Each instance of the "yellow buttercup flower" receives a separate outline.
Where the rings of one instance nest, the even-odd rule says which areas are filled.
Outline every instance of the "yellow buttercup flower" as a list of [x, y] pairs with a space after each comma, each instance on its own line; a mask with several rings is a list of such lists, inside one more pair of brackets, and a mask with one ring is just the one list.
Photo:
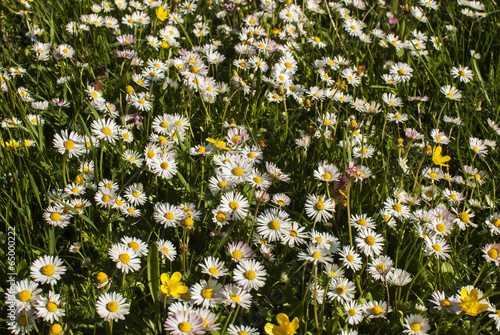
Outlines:
[[180, 282], [182, 278], [182, 274], [178, 272], [174, 272], [170, 278], [165, 272], [161, 276], [161, 290], [167, 298], [170, 295], [176, 298], [180, 297], [181, 294], [185, 294], [188, 290], [188, 287], [181, 284]]
[[279, 326], [269, 323], [265, 324], [265, 330], [266, 334], [271, 335], [293, 335], [299, 327], [299, 320], [296, 318], [290, 323], [289, 318], [285, 313], [281, 313], [276, 316]]
[[432, 159], [434, 163], [434, 164], [444, 166], [446, 167], [450, 166], [444, 163], [448, 162], [451, 158], [450, 156], [441, 156], [442, 148], [441, 146], [438, 146], [434, 149]]
[[461, 303], [459, 304], [462, 308], [468, 315], [475, 316], [479, 313], [486, 311], [488, 308], [488, 304], [483, 304], [478, 301], [478, 289], [471, 289], [470, 294], [465, 286], [461, 291]]
[[165, 10], [164, 8], [160, 6], [156, 11], [156, 15], [159, 20], [163, 21], [169, 17], [170, 11], [169, 10]]

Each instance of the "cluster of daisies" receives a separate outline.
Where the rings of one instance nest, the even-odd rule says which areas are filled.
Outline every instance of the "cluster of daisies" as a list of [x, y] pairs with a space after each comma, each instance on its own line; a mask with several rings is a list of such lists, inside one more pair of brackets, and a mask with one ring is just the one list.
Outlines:
[[[264, 160], [264, 145], [251, 144], [254, 133], [234, 123], [224, 123], [225, 138], [210, 138], [188, 148], [191, 158], [209, 166], [208, 192], [199, 194], [214, 203], [208, 224], [205, 212], [193, 203], [153, 202], [151, 219], [164, 228], [170, 239], [155, 241], [160, 256], [171, 265], [188, 246], [177, 244], [172, 233], [177, 227], [195, 235], [201, 226], [227, 237], [226, 228], [242, 222], [249, 240], [228, 242], [226, 258], [207, 256], [194, 269], [190, 287], [183, 284], [181, 272], [160, 275], [159, 298], [168, 305], [163, 328], [174, 335], [188, 335], [220, 330], [221, 306], [238, 311], [249, 310], [272, 275], [266, 268], [286, 250], [306, 268], [313, 266], [315, 276], [306, 289], [315, 305], [331, 304], [344, 320], [344, 334], [357, 335], [356, 326], [371, 319], [385, 319], [398, 308], [389, 300], [367, 300], [354, 279], [364, 271], [368, 280], [388, 289], [410, 285], [416, 276], [392, 259], [385, 229], [407, 229], [428, 261], [443, 262], [451, 258], [457, 247], [457, 237], [483, 227], [489, 243], [481, 247], [485, 265], [500, 267], [500, 244], [494, 241], [500, 233], [500, 215], [483, 184], [490, 175], [478, 168], [478, 160], [496, 150], [496, 140], [469, 136], [470, 165], [461, 164], [458, 172], [449, 168], [448, 146], [456, 142], [457, 130], [464, 125], [460, 117], [439, 114], [436, 127], [426, 134], [405, 125], [413, 116], [402, 112], [405, 100], [395, 94], [396, 89], [409, 87], [419, 80], [427, 57], [446, 53], [446, 45], [455, 42], [457, 28], [449, 24], [446, 36], [430, 36], [416, 27], [431, 20], [440, 6], [433, 0], [419, 0], [417, 6], [408, 7], [408, 36], [396, 35], [397, 16], [386, 10], [388, 22], [368, 31], [366, 22], [372, 6], [361, 0], [323, 3], [309, 0], [301, 7], [289, 1], [262, 0], [241, 10], [247, 1], [212, 1], [215, 18], [207, 21], [200, 13], [201, 2], [187, 0], [172, 6], [153, 0], [137, 1], [117, 0], [91, 4], [90, 12], [65, 25], [73, 45], [44, 43], [45, 30], [33, 24], [27, 33], [33, 42], [30, 51], [35, 62], [61, 63], [64, 75], [55, 80], [57, 86], [71, 91], [69, 83], [77, 79], [64, 70], [73, 67], [82, 74], [93, 71], [76, 49], [76, 40], [91, 32], [111, 37], [123, 70], [131, 71], [126, 87], [120, 87], [119, 102], [109, 86], [105, 90], [98, 80], [85, 86], [82, 92], [90, 115], [87, 130], [76, 126], [56, 132], [51, 145], [61, 155], [64, 188], [49, 191], [42, 218], [50, 225], [63, 229], [91, 206], [104, 210], [113, 209], [130, 218], [143, 217], [151, 197], [146, 185], [135, 181], [122, 188], [116, 180], [103, 178], [107, 158], [118, 151], [127, 168], [148, 170], [160, 179], [171, 180], [178, 174], [178, 154], [190, 139], [191, 120], [174, 112], [165, 112], [156, 102], [166, 91], [173, 92], [186, 88], [191, 99], [199, 98], [208, 119], [207, 104], [222, 103], [226, 109], [236, 93], [277, 103], [316, 111], [310, 130], [301, 132], [294, 143], [304, 154], [321, 141], [350, 154], [343, 166], [320, 160], [313, 172], [316, 190], [300, 197], [304, 215], [300, 220], [291, 209], [292, 197], [283, 193], [270, 194], [274, 185], [295, 182], [273, 162]], [[331, 226], [336, 211], [349, 204], [349, 188], [366, 185], [377, 172], [372, 170], [380, 153], [375, 135], [374, 115], [384, 115], [388, 121], [387, 132], [397, 132], [398, 166], [402, 174], [414, 176], [420, 187], [412, 194], [397, 188], [376, 213], [352, 214], [346, 219], [344, 240], [321, 228]], [[31, 263], [31, 278], [18, 281], [7, 293], [8, 302], [15, 306], [16, 316], [9, 328], [15, 335], [32, 332], [38, 317], [50, 325], [50, 335], [63, 334], [64, 298], [54, 288], [67, 270], [59, 256], [43, 256]], [[12, 152], [23, 147], [43, 147], [28, 134], [42, 132], [50, 113], [72, 108], [72, 102], [59, 98], [41, 101], [38, 92], [26, 88], [32, 71], [19, 65], [0, 69], [0, 92], [10, 93], [24, 103], [27, 111], [21, 119], [14, 116], [1, 119], [1, 126], [17, 137], [4, 143]], [[368, 49], [375, 39], [388, 55], [410, 55], [405, 62], [386, 61], [380, 78], [387, 91], [371, 101], [365, 101], [368, 81], [365, 69], [341, 54], [328, 54], [334, 44], [348, 41]], [[471, 285], [460, 288], [455, 295], [434, 290], [427, 304], [437, 310], [456, 315], [463, 312], [473, 317], [485, 311], [500, 331], [500, 313], [482, 291]], [[124, 320], [131, 310], [127, 292], [117, 292], [106, 272], [98, 272], [96, 287], [101, 290], [94, 309], [105, 322]], [[107, 250], [110, 260], [125, 276], [142, 270], [150, 247], [138, 237], [124, 236]], [[469, 67], [455, 63], [444, 81], [449, 84], [438, 87], [447, 104], [458, 101], [477, 76]], [[412, 313], [405, 314], [401, 324], [406, 334], [423, 335], [432, 330], [425, 305], [417, 305]], [[311, 32], [312, 18], [341, 23], [331, 40]], [[457, 0], [461, 14], [473, 18], [486, 18], [485, 6], [477, 1]], [[231, 324], [225, 315], [226, 330], [231, 335], [260, 334], [252, 325]], [[136, 137], [146, 115], [151, 128], [147, 143], [140, 143]], [[264, 327], [267, 334], [278, 334], [293, 323], [287, 319], [280, 327]], [[494, 136], [500, 136], [500, 126], [490, 119], [486, 120]], [[406, 97], [424, 108], [429, 96]], [[344, 105], [353, 112], [346, 119], [335, 111]], [[298, 56], [302, 49], [312, 50], [306, 65]], [[469, 61], [473, 64], [482, 57], [471, 49]], [[69, 251], [79, 254], [82, 242], [74, 242]], [[30, 1], [19, 0], [26, 10], [19, 14], [29, 15]], [[480, 211], [490, 209], [486, 220], [477, 220]], [[237, 13], [241, 13], [241, 25], [230, 25]], [[315, 78], [312, 85], [304, 81], [305, 73]], [[386, 8], [385, 0], [379, 0], [376, 8]]]

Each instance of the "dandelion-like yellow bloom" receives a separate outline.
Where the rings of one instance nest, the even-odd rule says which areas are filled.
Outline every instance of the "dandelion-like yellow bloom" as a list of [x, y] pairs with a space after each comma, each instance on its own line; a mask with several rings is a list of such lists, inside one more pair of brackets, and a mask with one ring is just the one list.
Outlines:
[[180, 282], [182, 278], [182, 274], [178, 272], [174, 272], [170, 278], [165, 272], [161, 276], [161, 290], [167, 297], [170, 295], [176, 298], [180, 297], [181, 294], [185, 294], [188, 290], [188, 287], [181, 284]]
[[448, 162], [451, 158], [450, 156], [441, 156], [442, 148], [441, 146], [438, 146], [434, 149], [432, 159], [434, 163], [434, 164], [444, 166], [446, 167], [450, 166], [444, 163]]
[[488, 308], [488, 304], [483, 304], [478, 301], [478, 289], [472, 289], [469, 294], [467, 287], [461, 290], [461, 303], [459, 304], [462, 308], [468, 315], [475, 316], [480, 313], [486, 311]]
[[265, 324], [265, 330], [266, 334], [271, 335], [293, 335], [299, 327], [299, 320], [296, 318], [290, 323], [289, 318], [285, 313], [281, 313], [276, 316], [279, 326], [269, 323]]

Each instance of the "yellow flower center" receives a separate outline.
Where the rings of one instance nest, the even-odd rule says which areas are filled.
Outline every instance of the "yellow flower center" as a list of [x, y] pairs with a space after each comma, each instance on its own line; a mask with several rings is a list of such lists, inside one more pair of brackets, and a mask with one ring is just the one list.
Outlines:
[[292, 229], [290, 232], [290, 236], [295, 237], [299, 236], [298, 235], [298, 232], [297, 231]]
[[315, 41], [317, 43], [321, 41], [322, 40], [318, 37], [314, 37], [313, 41], [314, 39], [314, 43]]
[[162, 162], [160, 165], [163, 170], [164, 170], [168, 169], [169, 165], [167, 162]]
[[239, 298], [241, 297], [235, 294], [234, 294], [230, 296], [231, 300], [236, 301], [234, 302], [239, 302], [241, 298]]
[[22, 290], [18, 295], [18, 299], [23, 302], [29, 301], [31, 299], [32, 295], [28, 290]]
[[191, 217], [187, 217], [183, 219], [183, 221], [184, 225], [188, 227], [192, 227], [194, 224], [194, 222], [192, 218]]
[[451, 303], [449, 300], [445, 299], [440, 302], [440, 304], [443, 306], [448, 307], [452, 304]]
[[112, 301], [110, 302], [106, 305], [107, 310], [111, 312], [116, 312], [119, 308], [119, 304], [118, 306], [117, 302]]
[[454, 94], [450, 92], [446, 94], [449, 98], [453, 98], [454, 96]]
[[178, 325], [178, 329], [182, 332], [188, 332], [192, 329], [191, 325], [187, 322], [183, 322]]
[[398, 74], [403, 75], [405, 74], [405, 70], [404, 69], [400, 69], [396, 72], [398, 72]]
[[213, 298], [215, 294], [213, 289], [204, 289], [202, 292], [202, 294], [203, 298], [208, 299], [209, 299]]
[[411, 330], [416, 331], [420, 331], [421, 329], [421, 325], [417, 323], [414, 323], [410, 325]]
[[500, 219], [495, 219], [493, 220], [492, 221], [492, 225], [497, 228], [499, 228], [500, 226]]
[[435, 251], [440, 252], [442, 248], [441, 247], [440, 245], [435, 244], [432, 246]]
[[163, 253], [168, 254], [169, 253], [169, 249], [167, 247], [163, 247], [162, 249]]
[[96, 277], [96, 278], [99, 283], [103, 283], [107, 281], [108, 277], [107, 276], [104, 272], [99, 272]]
[[130, 262], [130, 256], [128, 254], [124, 253], [119, 255], [119, 258], [122, 263], [127, 264]]
[[244, 170], [242, 169], [243, 168], [237, 167], [233, 169], [232, 172], [234, 175], [239, 176], [243, 175], [244, 174]]
[[46, 309], [50, 312], [54, 312], [56, 311], [58, 307], [56, 303], [52, 302], [48, 302], [45, 307], [46, 307]]
[[274, 220], [272, 220], [269, 224], [269, 228], [274, 229], [272, 230], [276, 230], [279, 229], [280, 225], [278, 221]]
[[224, 221], [226, 218], [225, 214], [221, 213], [219, 213], [216, 215], [216, 219], [220, 222]]
[[358, 218], [357, 223], [362, 226], [366, 226], [367, 225], [367, 221], [363, 219], [359, 219]]
[[402, 206], [398, 203], [397, 203], [392, 206], [393, 210], [398, 211], [396, 212], [401, 212], [402, 210]]
[[61, 325], [57, 324], [55, 324], [51, 326], [49, 334], [52, 335], [60, 334], [62, 331], [63, 330]]
[[316, 209], [319, 210], [323, 210], [325, 209], [325, 205], [323, 203], [319, 203], [316, 205]]
[[24, 326], [28, 325], [27, 324], [27, 318], [25, 316], [21, 316], [18, 320], [19, 325]]
[[376, 267], [377, 271], [380, 273], [384, 272], [385, 270], [385, 266], [382, 264], [378, 264]]
[[108, 202], [110, 199], [111, 198], [107, 195], [104, 195], [101, 200], [104, 202]]
[[238, 259], [242, 258], [242, 254], [239, 250], [235, 250], [232, 254], [232, 257], [238, 260]]
[[465, 212], [463, 212], [458, 215], [461, 220], [461, 221], [465, 222], [469, 222], [470, 220], [469, 214]]
[[330, 180], [332, 178], [331, 174], [327, 173], [325, 173], [322, 175], [323, 179]]
[[48, 264], [44, 266], [43, 266], [41, 270], [41, 273], [44, 275], [49, 276], [55, 273], [55, 269], [53, 265]]
[[61, 215], [58, 213], [53, 213], [50, 215], [50, 219], [54, 221], [58, 221], [61, 220]]
[[436, 229], [440, 232], [442, 232], [446, 230], [446, 228], [444, 224], [440, 223], [436, 225]]
[[317, 251], [314, 251], [312, 255], [310, 256], [316, 259], [318, 259], [322, 258], [321, 254]]
[[461, 76], [465, 76], [465, 72], [462, 70], [461, 70], [457, 73]]
[[348, 310], [348, 314], [351, 316], [355, 316], [357, 313], [355, 309], [352, 308]]
[[375, 244], [375, 238], [372, 236], [368, 236], [365, 238], [365, 242], [369, 245], [371, 246]]
[[239, 204], [237, 202], [233, 201], [231, 203], [230, 201], [229, 207], [233, 210], [237, 210], [239, 208]]
[[354, 261], [354, 257], [351, 255], [347, 255], [346, 258], [348, 262], [353, 262]]
[[139, 250], [139, 244], [136, 242], [131, 242], [127, 245], [134, 250]]
[[112, 134], [112, 130], [108, 127], [103, 127], [102, 129], [101, 127], [101, 132], [106, 135], [110, 135]]
[[245, 275], [246, 279], [251, 280], [255, 279], [256, 275], [255, 271], [251, 270], [247, 271], [246, 270]]
[[383, 311], [381, 307], [377, 305], [377, 306], [372, 307], [370, 310], [371, 314], [375, 315], [379, 315], [379, 314], [383, 313]]
[[214, 267], [210, 267], [212, 268], [209, 268], [209, 272], [214, 275], [218, 274], [218, 269]]
[[73, 149], [75, 147], [75, 143], [73, 141], [69, 140], [68, 140], [64, 142], [64, 147], [69, 150]]
[[487, 254], [493, 259], [497, 259], [498, 257], [498, 251], [495, 249], [492, 249], [488, 250]]

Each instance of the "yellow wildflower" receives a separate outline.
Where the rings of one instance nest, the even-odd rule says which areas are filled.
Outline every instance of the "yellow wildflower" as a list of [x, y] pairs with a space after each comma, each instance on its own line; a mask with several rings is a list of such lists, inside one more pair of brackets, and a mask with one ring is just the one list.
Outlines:
[[432, 159], [434, 163], [434, 164], [443, 166], [447, 167], [450, 166], [444, 163], [448, 162], [451, 159], [450, 156], [441, 156], [442, 148], [441, 146], [438, 146], [434, 149]]
[[170, 278], [165, 272], [161, 276], [161, 290], [167, 298], [170, 295], [176, 298], [180, 297], [181, 294], [185, 294], [188, 290], [188, 287], [181, 284], [180, 282], [182, 278], [182, 274], [178, 272], [174, 272]]
[[281, 313], [276, 316], [279, 326], [269, 323], [265, 324], [265, 330], [266, 334], [271, 335], [293, 335], [299, 327], [299, 320], [296, 318], [290, 323], [289, 318], [285, 313]]
[[488, 308], [488, 304], [483, 304], [478, 301], [478, 289], [471, 289], [470, 294], [465, 286], [461, 291], [461, 303], [459, 304], [462, 308], [468, 315], [475, 316], [479, 313], [486, 311]]

